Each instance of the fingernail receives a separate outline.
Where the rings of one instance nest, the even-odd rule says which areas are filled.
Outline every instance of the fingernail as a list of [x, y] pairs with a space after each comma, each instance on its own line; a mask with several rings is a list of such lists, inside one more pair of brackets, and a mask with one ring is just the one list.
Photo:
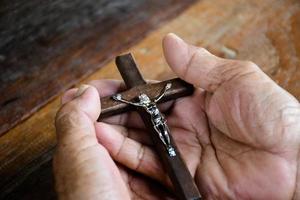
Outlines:
[[174, 33], [168, 33], [168, 36], [172, 37], [180, 41], [183, 41], [183, 39], [179, 37], [179, 36]]
[[75, 95], [75, 98], [81, 96], [90, 86], [85, 84], [81, 84], [77, 91]]

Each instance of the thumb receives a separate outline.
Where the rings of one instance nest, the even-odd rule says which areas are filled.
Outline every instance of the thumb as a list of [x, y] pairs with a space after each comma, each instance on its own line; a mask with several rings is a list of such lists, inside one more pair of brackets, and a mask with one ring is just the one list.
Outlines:
[[[254, 71], [261, 72], [259, 68], [256, 65], [246, 61], [238, 61], [220, 58], [210, 53], [206, 49], [190, 45], [174, 34], [171, 33], [164, 37], [163, 42], [163, 48], [165, 57], [167, 62], [174, 72], [181, 78], [197, 87], [200, 87], [210, 92], [214, 92], [220, 85], [226, 81], [230, 80], [234, 77], [253, 72]], [[236, 64], [239, 62], [244, 62], [244, 65]]]
[[76, 91], [72, 90], [64, 95], [62, 99], [63, 103], [64, 103], [62, 107], [58, 112], [56, 116], [56, 129], [58, 140], [58, 142], [67, 138], [67, 142], [71, 142], [80, 138], [87, 136], [89, 136], [97, 141], [95, 133], [94, 123], [97, 119], [100, 113], [101, 108], [99, 95], [97, 89], [91, 86], [87, 85], [83, 85]]
[[62, 99], [63, 105], [56, 115], [56, 123], [55, 121], [58, 142], [55, 154], [53, 160], [53, 165], [55, 180], [55, 186], [59, 199], [122, 199], [129, 199], [127, 188], [116, 165], [105, 148], [98, 142], [95, 131], [95, 123], [100, 113], [100, 98], [97, 89], [91, 86], [83, 85], [77, 90], [69, 90]]

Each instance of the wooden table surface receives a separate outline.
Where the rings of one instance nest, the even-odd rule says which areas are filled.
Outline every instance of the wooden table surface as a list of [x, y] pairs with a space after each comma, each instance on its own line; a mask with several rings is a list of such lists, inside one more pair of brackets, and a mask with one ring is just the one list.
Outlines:
[[[174, 32], [190, 43], [207, 48], [213, 53], [219, 56], [234, 59], [250, 60], [256, 63], [273, 79], [280, 85], [294, 95], [299, 100], [300, 94], [300, 2], [296, 0], [222, 0], [201, 0], [194, 4], [180, 15], [166, 23], [161, 27], [148, 35], [140, 42], [124, 52], [132, 52], [140, 67], [142, 73], [146, 78], [163, 80], [174, 76], [164, 60], [161, 45], [161, 41], [164, 35], [170, 32]], [[41, 166], [51, 170], [47, 165], [42, 165], [51, 159], [52, 151], [56, 143], [55, 129], [53, 124], [55, 114], [60, 104], [60, 98], [57, 97], [36, 112], [29, 118], [11, 129], [0, 138], [0, 176], [5, 181], [0, 181], [3, 191], [10, 191], [16, 183], [16, 177], [21, 183], [32, 172]], [[96, 79], [120, 79], [117, 69], [112, 61], [80, 82], [84, 83]]]

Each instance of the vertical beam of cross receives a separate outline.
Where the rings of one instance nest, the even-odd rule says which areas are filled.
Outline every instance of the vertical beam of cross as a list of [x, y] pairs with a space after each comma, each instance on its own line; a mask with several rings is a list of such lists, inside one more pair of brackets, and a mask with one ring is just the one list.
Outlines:
[[[150, 134], [156, 148], [156, 150], [161, 159], [174, 187], [175, 194], [179, 199], [188, 200], [192, 200], [201, 199], [201, 196], [181, 156], [171, 135], [170, 134], [171, 145], [175, 148], [176, 156], [171, 156], [168, 154], [164, 145], [161, 141], [151, 121], [151, 116], [142, 108], [135, 108], [141, 117], [145, 125], [147, 130]], [[147, 91], [140, 91], [143, 90], [147, 90], [147, 86], [150, 87], [143, 78], [137, 67], [137, 66], [131, 54], [125, 54], [127, 55], [118, 56], [116, 59], [116, 64], [121, 75], [128, 89], [133, 89], [138, 88], [139, 92], [147, 93]], [[191, 94], [186, 91], [191, 91], [191, 85], [187, 84], [184, 84], [180, 87], [186, 87], [185, 91], [180, 90], [182, 94]], [[179, 80], [174, 79], [174, 83], [175, 82]], [[176, 95], [172, 96], [176, 98]], [[172, 80], [169, 81], [172, 83]], [[172, 91], [169, 92], [172, 93]]]

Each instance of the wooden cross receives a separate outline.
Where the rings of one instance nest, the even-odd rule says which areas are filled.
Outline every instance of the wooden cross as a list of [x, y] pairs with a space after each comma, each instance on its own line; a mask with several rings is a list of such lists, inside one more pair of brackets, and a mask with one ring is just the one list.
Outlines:
[[[170, 143], [175, 150], [176, 154], [170, 156], [166, 150], [166, 145], [161, 140], [153, 126], [153, 120], [147, 111], [141, 107], [137, 107], [120, 102], [113, 99], [112, 96], [101, 98], [101, 104], [102, 108], [99, 120], [103, 118], [122, 113], [131, 110], [137, 110], [143, 121], [153, 140], [154, 144], [163, 164], [167, 171], [173, 185], [178, 199], [189, 200], [197, 200], [201, 199], [201, 196], [177, 148], [170, 133]], [[130, 54], [120, 56], [116, 57], [116, 64], [121, 75], [128, 89], [130, 89], [119, 94], [125, 99], [134, 101], [141, 93], [146, 94], [151, 99], [155, 98], [162, 91], [163, 91], [167, 83], [171, 83], [171, 87], [160, 100], [159, 103], [163, 102], [192, 94], [194, 90], [193, 86], [178, 78], [148, 85], [141, 75], [139, 71], [132, 55]]]

